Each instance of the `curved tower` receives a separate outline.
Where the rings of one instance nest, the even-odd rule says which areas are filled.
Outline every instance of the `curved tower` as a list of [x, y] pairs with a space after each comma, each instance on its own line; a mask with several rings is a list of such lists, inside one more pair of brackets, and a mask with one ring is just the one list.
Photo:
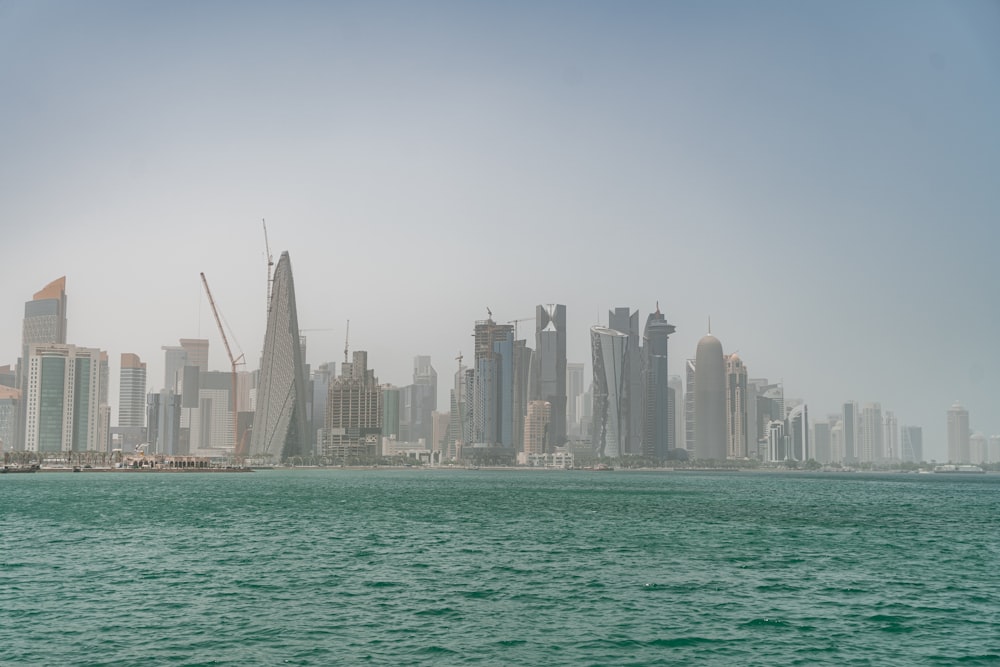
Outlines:
[[706, 459], [725, 460], [727, 452], [727, 426], [725, 376], [725, 365], [722, 346], [719, 340], [709, 333], [700, 340], [697, 346], [695, 366], [695, 459]]
[[304, 362], [299, 331], [292, 273], [288, 251], [282, 253], [274, 273], [259, 381], [256, 398], [256, 406], [248, 456], [280, 461], [295, 456], [309, 454], [309, 440], [306, 426]]
[[626, 437], [628, 426], [625, 422], [628, 416], [626, 399], [627, 383], [627, 364], [629, 349], [629, 335], [607, 327], [593, 326], [591, 330], [593, 380], [593, 441], [597, 454], [605, 457], [616, 458], [626, 454]]

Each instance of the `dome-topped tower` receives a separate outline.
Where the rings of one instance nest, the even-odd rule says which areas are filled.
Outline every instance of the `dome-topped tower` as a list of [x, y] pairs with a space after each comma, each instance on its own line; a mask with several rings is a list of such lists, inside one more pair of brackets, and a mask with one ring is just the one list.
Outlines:
[[695, 382], [695, 458], [722, 460], [726, 459], [727, 433], [725, 385], [725, 364], [721, 342], [709, 332], [698, 343], [696, 353]]

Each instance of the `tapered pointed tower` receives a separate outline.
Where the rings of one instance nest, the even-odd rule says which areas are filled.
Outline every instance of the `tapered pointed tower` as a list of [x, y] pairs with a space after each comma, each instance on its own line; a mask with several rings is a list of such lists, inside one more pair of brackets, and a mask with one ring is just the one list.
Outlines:
[[304, 362], [298, 324], [292, 271], [288, 252], [283, 252], [277, 264], [273, 279], [261, 367], [256, 396], [256, 408], [248, 455], [254, 458], [268, 458], [275, 462], [309, 454], [311, 450], [306, 424]]

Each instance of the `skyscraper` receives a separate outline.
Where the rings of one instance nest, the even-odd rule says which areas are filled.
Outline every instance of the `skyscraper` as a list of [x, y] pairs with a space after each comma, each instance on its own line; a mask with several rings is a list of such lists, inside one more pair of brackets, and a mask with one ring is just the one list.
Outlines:
[[25, 421], [26, 417], [28, 380], [27, 373], [28, 360], [31, 344], [65, 344], [67, 340], [67, 299], [65, 290], [66, 278], [63, 276], [47, 285], [33, 295], [32, 300], [25, 303], [22, 331], [22, 350], [17, 369], [18, 380], [17, 385], [20, 389], [21, 396], [15, 434], [16, 450], [25, 447]]
[[969, 423], [969, 412], [956, 401], [949, 409], [947, 414], [948, 458], [951, 463], [970, 463], [969, 441], [971, 435]]
[[884, 457], [884, 428], [881, 405], [877, 402], [865, 404], [862, 409], [858, 443], [859, 447], [859, 460], [863, 463], [870, 463], [881, 462]]
[[256, 407], [250, 440], [249, 455], [281, 461], [293, 456], [302, 456], [310, 453], [310, 436], [307, 431], [306, 416], [306, 386], [293, 278], [288, 251], [281, 254], [274, 273], [261, 368], [256, 397]]
[[812, 439], [814, 454], [813, 458], [818, 462], [824, 464], [828, 464], [832, 462], [831, 453], [831, 430], [829, 422], [813, 422]]
[[145, 427], [146, 395], [146, 365], [136, 354], [130, 353], [121, 353], [118, 427], [135, 428]]
[[859, 452], [857, 439], [859, 431], [858, 412], [858, 405], [855, 401], [844, 402], [842, 410], [844, 462], [850, 464], [856, 464], [859, 460]]
[[745, 459], [748, 455], [748, 445], [749, 441], [748, 426], [748, 375], [746, 367], [737, 353], [726, 356], [726, 404], [727, 426], [727, 457], [733, 459]]
[[567, 399], [566, 375], [567, 371], [566, 324], [566, 306], [558, 304], [545, 304], [536, 306], [536, 352], [538, 356], [537, 370], [541, 400], [549, 402], [551, 407], [548, 445], [561, 446], [566, 440]]
[[786, 458], [795, 461], [804, 462], [815, 457], [810, 440], [810, 431], [808, 419], [808, 409], [806, 404], [800, 403], [790, 410], [787, 419], [786, 433], [789, 444], [789, 449], [786, 453]]
[[923, 460], [922, 437], [922, 428], [918, 426], [910, 426], [904, 425], [902, 428], [902, 436], [901, 453], [902, 461], [910, 463], [915, 463]]
[[101, 350], [62, 344], [32, 344], [29, 349], [26, 377], [28, 389], [26, 395], [25, 450], [39, 452], [105, 451], [106, 444], [102, 442], [100, 370]]
[[899, 436], [899, 432], [897, 418], [893, 412], [888, 410], [884, 412], [883, 421], [884, 425], [883, 446], [884, 449], [883, 454], [884, 460], [892, 462], [900, 461]]
[[666, 461], [676, 445], [674, 438], [674, 424], [675, 396], [670, 384], [668, 364], [668, 337], [677, 330], [674, 325], [668, 323], [657, 304], [657, 310], [648, 316], [643, 335], [645, 343], [642, 349], [642, 371], [645, 399], [643, 406], [643, 455], [659, 461]]
[[685, 397], [681, 375], [670, 375], [668, 382], [669, 386], [673, 391], [674, 402], [673, 421], [674, 436], [673, 440], [675, 449], [686, 450], [685, 429]]
[[529, 454], [542, 454], [547, 453], [549, 449], [548, 437], [550, 425], [551, 405], [548, 401], [535, 400], [528, 403], [524, 426], [524, 453]]
[[622, 402], [624, 425], [622, 454], [638, 455], [642, 453], [641, 443], [643, 430], [643, 388], [641, 374], [641, 343], [639, 329], [639, 311], [631, 312], [629, 307], [619, 307], [609, 312], [609, 328], [615, 330], [628, 336], [624, 373], [625, 381], [622, 390]]
[[580, 435], [579, 424], [581, 418], [579, 400], [585, 391], [584, 374], [584, 363], [572, 362], [574, 363], [567, 363], [567, 434]]
[[513, 325], [498, 324], [490, 318], [484, 321], [477, 321], [474, 328], [475, 350], [475, 364], [473, 368], [472, 382], [466, 389], [472, 395], [468, 405], [471, 410], [472, 444], [508, 447], [513, 447], [514, 365], [514, 332]]
[[383, 410], [381, 388], [373, 371], [367, 367], [367, 352], [355, 350], [351, 362], [342, 364], [341, 376], [335, 379], [329, 387], [325, 427], [322, 436], [323, 455], [336, 462], [355, 460], [361, 461], [370, 460], [375, 456], [381, 439]]
[[209, 341], [206, 339], [190, 339], [182, 338], [179, 342], [185, 354], [185, 365], [192, 366], [196, 366], [200, 372], [208, 372]]
[[982, 464], [987, 462], [988, 456], [988, 446], [986, 436], [982, 433], [977, 431], [971, 435], [969, 441], [970, 443], [969, 448], [970, 452], [969, 461], [974, 464]]
[[630, 338], [628, 334], [606, 327], [594, 326], [591, 330], [593, 381], [593, 443], [598, 456], [617, 458], [627, 453], [625, 449], [627, 426], [625, 422], [627, 418], [626, 402], [627, 363]]
[[695, 447], [695, 397], [696, 363], [694, 359], [687, 359], [685, 363], [685, 371], [686, 373], [685, 384], [686, 391], [684, 399], [684, 441], [686, 449], [693, 455]]
[[698, 342], [696, 353], [695, 392], [695, 458], [706, 460], [725, 460], [727, 451], [726, 380], [722, 344], [710, 332]]

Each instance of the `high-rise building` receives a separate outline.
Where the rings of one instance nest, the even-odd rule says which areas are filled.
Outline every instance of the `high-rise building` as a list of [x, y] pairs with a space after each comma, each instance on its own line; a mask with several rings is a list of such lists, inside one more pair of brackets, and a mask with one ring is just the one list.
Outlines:
[[4, 385], [0, 385], [0, 452], [8, 452], [13, 450], [16, 442], [17, 426], [20, 405], [20, 390]]
[[859, 460], [863, 463], [872, 463], [881, 462], [884, 457], [884, 428], [881, 405], [877, 403], [867, 403], [862, 407], [858, 443]]
[[624, 368], [625, 383], [622, 389], [622, 402], [625, 430], [623, 434], [624, 441], [622, 454], [637, 455], [642, 454], [643, 414], [644, 399], [641, 372], [641, 357], [642, 353], [639, 326], [639, 311], [631, 312], [629, 307], [618, 307], [609, 312], [609, 328], [627, 335], [629, 339]]
[[551, 446], [560, 446], [566, 441], [567, 401], [567, 351], [566, 306], [559, 304], [545, 304], [536, 306], [536, 352], [538, 356], [537, 369], [540, 394], [539, 398], [550, 403], [550, 426], [547, 443]]
[[969, 423], [969, 411], [956, 402], [949, 409], [947, 414], [948, 458], [951, 463], [971, 463], [969, 444], [971, 433]]
[[844, 462], [850, 464], [856, 464], [859, 460], [858, 433], [859, 435], [859, 416], [857, 403], [853, 401], [843, 403], [842, 409], [843, 439], [844, 453]]
[[668, 337], [677, 330], [674, 325], [668, 323], [657, 304], [657, 310], [648, 316], [643, 334], [645, 344], [641, 350], [642, 366], [642, 375], [645, 400], [643, 406], [643, 433], [642, 444], [644, 456], [660, 461], [666, 461], [676, 447], [674, 418], [676, 398], [670, 384], [668, 361]]
[[899, 444], [899, 433], [898, 422], [894, 412], [886, 410], [884, 414], [883, 419], [884, 426], [883, 445], [884, 449], [883, 454], [884, 460], [891, 462], [897, 462], [901, 460], [901, 456]]
[[922, 428], [918, 426], [911, 426], [903, 425], [901, 431], [902, 431], [901, 446], [901, 458], [903, 462], [912, 463], [916, 463], [923, 460], [922, 436]]
[[727, 452], [726, 379], [722, 345], [716, 337], [709, 333], [698, 342], [696, 354], [695, 390], [695, 446], [694, 457], [703, 460], [725, 460]]
[[788, 457], [787, 437], [785, 433], [785, 421], [777, 420], [771, 420], [767, 426], [767, 438], [768, 454], [767, 459], [771, 462], [780, 462], [785, 461]]
[[130, 353], [121, 353], [118, 425], [120, 427], [133, 428], [140, 428], [145, 426], [146, 396], [146, 365], [136, 354]]
[[812, 429], [812, 441], [815, 460], [822, 464], [828, 464], [833, 462], [831, 454], [831, 430], [829, 422], [814, 422]]
[[336, 462], [372, 460], [376, 456], [382, 433], [382, 392], [373, 370], [367, 368], [367, 351], [354, 351], [351, 363], [342, 364], [341, 375], [332, 382], [329, 388], [325, 427], [322, 436], [323, 455]]
[[609, 328], [594, 326], [591, 330], [593, 381], [593, 445], [598, 456], [617, 458], [626, 454], [627, 411], [626, 406], [627, 363], [630, 338], [628, 334]]
[[786, 453], [786, 459], [803, 462], [816, 458], [810, 440], [810, 431], [808, 417], [808, 409], [806, 403], [799, 403], [789, 410], [787, 420], [786, 435], [788, 439], [789, 447]]
[[548, 438], [551, 421], [551, 404], [547, 401], [535, 400], [528, 403], [524, 427], [524, 452], [528, 454], [543, 454], [548, 452], [549, 448]]
[[695, 397], [696, 363], [695, 359], [687, 359], [685, 363], [686, 377], [685, 384], [686, 390], [684, 402], [684, 428], [685, 436], [684, 440], [686, 449], [693, 454], [695, 446]]
[[537, 382], [533, 382], [533, 373], [537, 363], [533, 365], [534, 351], [528, 348], [525, 340], [515, 340], [513, 351], [513, 395], [512, 404], [513, 434], [514, 438], [513, 447], [516, 452], [523, 451], [524, 429], [524, 420], [527, 413], [527, 406], [530, 399], [528, 395], [533, 387], [538, 388], [536, 393], [540, 393], [540, 388]]
[[580, 435], [580, 421], [582, 416], [580, 408], [580, 398], [586, 390], [584, 379], [584, 364], [576, 362], [567, 362], [567, 434]]
[[830, 437], [830, 443], [831, 453], [830, 458], [832, 463], [843, 463], [845, 458], [844, 449], [844, 427], [842, 421], [838, 415], [836, 420], [831, 420]]
[[176, 393], [180, 393], [180, 387], [183, 377], [183, 368], [188, 365], [187, 354], [183, 347], [177, 346], [164, 346], [161, 348], [164, 352], [164, 368], [165, 368], [163, 388], [169, 389]]
[[196, 366], [200, 372], [208, 372], [209, 341], [206, 339], [189, 339], [183, 338], [179, 341], [181, 347], [185, 354], [185, 365], [190, 366]]
[[390, 439], [400, 441], [406, 441], [400, 437], [400, 410], [401, 392], [400, 388], [392, 385], [384, 385], [382, 388], [382, 403], [383, 407], [382, 430], [382, 435]]
[[39, 452], [106, 451], [107, 444], [102, 442], [100, 368], [101, 350], [62, 344], [34, 344], [29, 347], [28, 360], [25, 376], [27, 380], [25, 434], [25, 450]]
[[196, 455], [218, 455], [224, 452], [232, 452], [235, 444], [234, 437], [232, 403], [232, 376], [230, 372], [211, 371], [198, 373], [197, 408], [189, 412], [189, 440], [188, 453]]
[[727, 426], [727, 456], [731, 459], [743, 459], [748, 457], [749, 432], [748, 399], [748, 375], [746, 367], [737, 353], [726, 356], [726, 404]]
[[20, 389], [21, 397], [16, 425], [15, 449], [25, 448], [25, 430], [28, 382], [27, 371], [29, 360], [30, 347], [35, 344], [67, 344], [67, 299], [65, 290], [66, 278], [64, 276], [53, 281], [34, 294], [32, 300], [25, 303], [22, 331], [22, 346], [21, 357], [18, 361], [16, 386]]
[[474, 331], [475, 345], [475, 364], [473, 368], [472, 381], [466, 388], [471, 394], [469, 405], [471, 413], [471, 443], [482, 445], [512, 448], [514, 443], [513, 433], [514, 423], [514, 326], [499, 324], [491, 319], [476, 322]]
[[969, 462], [976, 464], [983, 464], [988, 462], [988, 446], [986, 436], [982, 433], [977, 431], [970, 436], [969, 443]]
[[671, 375], [668, 380], [668, 384], [673, 393], [673, 426], [674, 434], [673, 438], [674, 448], [686, 450], [685, 429], [685, 397], [681, 375]]
[[256, 407], [248, 452], [251, 457], [282, 461], [294, 456], [303, 456], [311, 453], [311, 436], [307, 426], [305, 366], [301, 345], [292, 269], [288, 251], [282, 253], [275, 269], [272, 283], [260, 376], [256, 394]]
[[989, 441], [989, 463], [1000, 463], [1000, 435], [991, 435]]

